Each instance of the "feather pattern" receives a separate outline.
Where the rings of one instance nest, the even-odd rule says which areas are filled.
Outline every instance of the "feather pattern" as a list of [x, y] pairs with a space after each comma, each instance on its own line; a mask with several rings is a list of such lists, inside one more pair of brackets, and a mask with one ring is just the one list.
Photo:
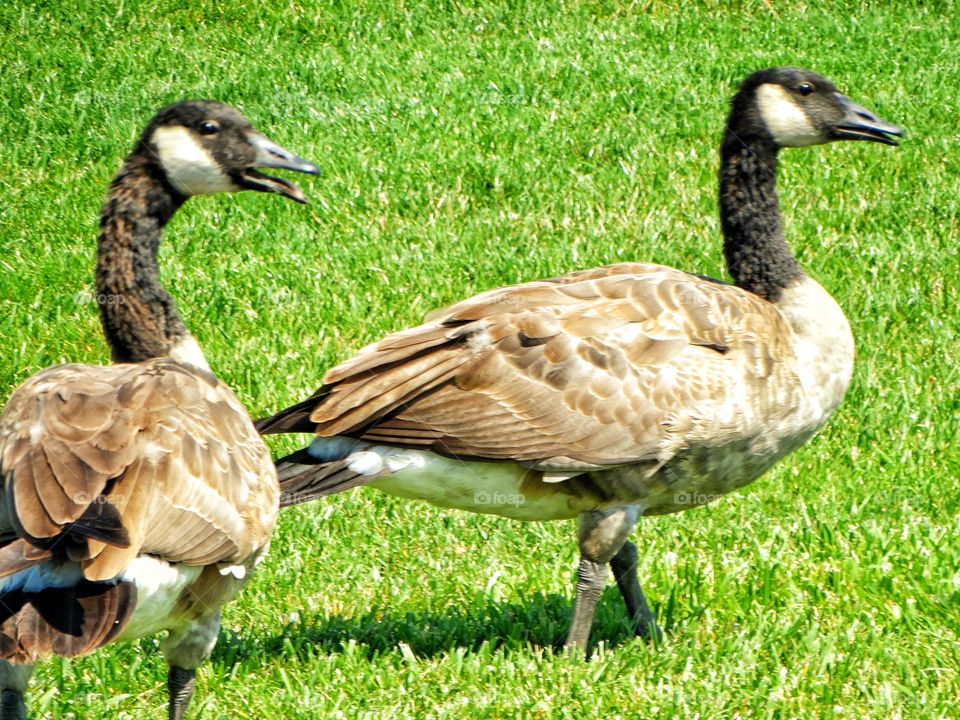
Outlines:
[[175, 563], [241, 562], [266, 543], [276, 515], [278, 489], [269, 452], [255, 432], [246, 412], [230, 389], [205, 370], [164, 358], [139, 363], [97, 367], [64, 364], [35, 374], [13, 394], [0, 420], [0, 470], [5, 482], [7, 518], [32, 543], [41, 548], [72, 545], [85, 575], [90, 581], [114, 578], [136, 555], [147, 553]]
[[665, 462], [693, 441], [722, 443], [725, 437], [739, 437], [751, 423], [770, 423], [782, 408], [797, 408], [801, 391], [791, 328], [774, 306], [739, 288], [657, 265], [622, 263], [542, 281], [492, 290], [433, 314], [427, 324], [389, 336], [329, 372], [311, 418], [321, 436], [344, 434], [375, 442], [421, 447], [454, 457], [517, 460], [539, 469], [587, 469], [647, 461]]

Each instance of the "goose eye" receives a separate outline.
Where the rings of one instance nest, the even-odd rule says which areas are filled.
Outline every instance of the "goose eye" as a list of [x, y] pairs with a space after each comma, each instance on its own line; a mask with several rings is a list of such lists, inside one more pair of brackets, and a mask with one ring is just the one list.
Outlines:
[[215, 134], [219, 130], [219, 126], [216, 122], [210, 121], [204, 121], [199, 127], [199, 132], [204, 135], [210, 135]]
[[802, 96], [806, 96], [810, 95], [814, 91], [814, 87], [812, 83], [807, 82], [803, 82], [798, 86], [798, 90]]

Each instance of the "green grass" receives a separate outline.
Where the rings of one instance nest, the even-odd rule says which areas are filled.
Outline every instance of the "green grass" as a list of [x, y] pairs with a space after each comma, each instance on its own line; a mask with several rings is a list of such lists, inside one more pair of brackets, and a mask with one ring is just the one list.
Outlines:
[[[107, 183], [152, 111], [175, 98], [206, 96], [237, 104], [273, 139], [324, 166], [324, 177], [301, 182], [313, 202], [308, 208], [254, 194], [193, 200], [172, 222], [162, 260], [164, 279], [218, 372], [257, 415], [312, 392], [325, 368], [387, 332], [414, 324], [430, 309], [484, 289], [624, 259], [643, 259], [723, 277], [715, 196], [716, 152], [729, 97], [741, 77], [760, 67], [785, 63], [811, 66], [909, 134], [901, 148], [848, 144], [784, 153], [780, 178], [787, 234], [805, 267], [836, 295], [854, 325], [859, 361], [848, 399], [822, 434], [744, 492], [686, 513], [640, 523], [641, 579], [668, 632], [660, 648], [630, 639], [616, 588], [607, 588], [594, 629], [600, 652], [590, 663], [550, 651], [568, 625], [576, 556], [574, 523], [525, 524], [449, 511], [360, 490], [283, 513], [267, 563], [225, 615], [220, 645], [201, 675], [192, 715], [198, 718], [928, 718], [954, 718], [960, 686], [960, 454], [959, 139], [960, 29], [953, 4], [852, 5], [706, 2], [682, 12], [663, 2], [525, 2], [510, 10], [492, 3], [158, 2], [81, 2], [8, 3], [0, 9], [4, 102], [0, 110], [0, 326], [0, 397], [45, 365], [109, 360], [90, 293], [99, 207]], [[75, 660], [50, 660], [37, 669], [29, 700], [35, 717], [146, 718], [165, 713], [165, 666], [154, 637]]]

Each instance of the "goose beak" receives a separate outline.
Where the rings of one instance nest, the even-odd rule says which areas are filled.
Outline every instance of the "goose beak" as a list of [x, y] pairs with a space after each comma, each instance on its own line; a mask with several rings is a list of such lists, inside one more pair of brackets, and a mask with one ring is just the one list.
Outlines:
[[315, 175], [319, 175], [319, 168], [266, 138], [256, 132], [247, 138], [256, 150], [256, 157], [251, 166], [243, 171], [242, 176], [244, 187], [251, 190], [276, 193], [300, 203], [306, 203], [307, 199], [298, 186], [284, 179], [270, 176], [260, 172], [255, 168], [283, 169]]
[[847, 113], [836, 126], [835, 130], [837, 139], [850, 140], [867, 140], [895, 146], [899, 143], [892, 136], [901, 137], [905, 134], [902, 128], [881, 119], [871, 112], [843, 95], [838, 94], [838, 98]]

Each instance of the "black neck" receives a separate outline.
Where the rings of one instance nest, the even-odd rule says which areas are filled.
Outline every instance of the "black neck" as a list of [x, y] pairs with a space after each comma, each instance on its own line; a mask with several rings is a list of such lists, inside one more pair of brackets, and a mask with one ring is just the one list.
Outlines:
[[720, 177], [720, 208], [724, 240], [724, 252], [728, 270], [736, 285], [775, 303], [784, 289], [805, 275], [786, 243], [781, 224], [781, 215], [776, 189], [777, 147], [770, 139], [728, 129], [722, 145]]
[[164, 227], [186, 198], [171, 187], [160, 169], [148, 159], [150, 154], [138, 148], [128, 158], [113, 182], [101, 212], [96, 283], [103, 330], [116, 362], [137, 362], [167, 355], [177, 341], [189, 335], [172, 298], [159, 284], [157, 254]]

